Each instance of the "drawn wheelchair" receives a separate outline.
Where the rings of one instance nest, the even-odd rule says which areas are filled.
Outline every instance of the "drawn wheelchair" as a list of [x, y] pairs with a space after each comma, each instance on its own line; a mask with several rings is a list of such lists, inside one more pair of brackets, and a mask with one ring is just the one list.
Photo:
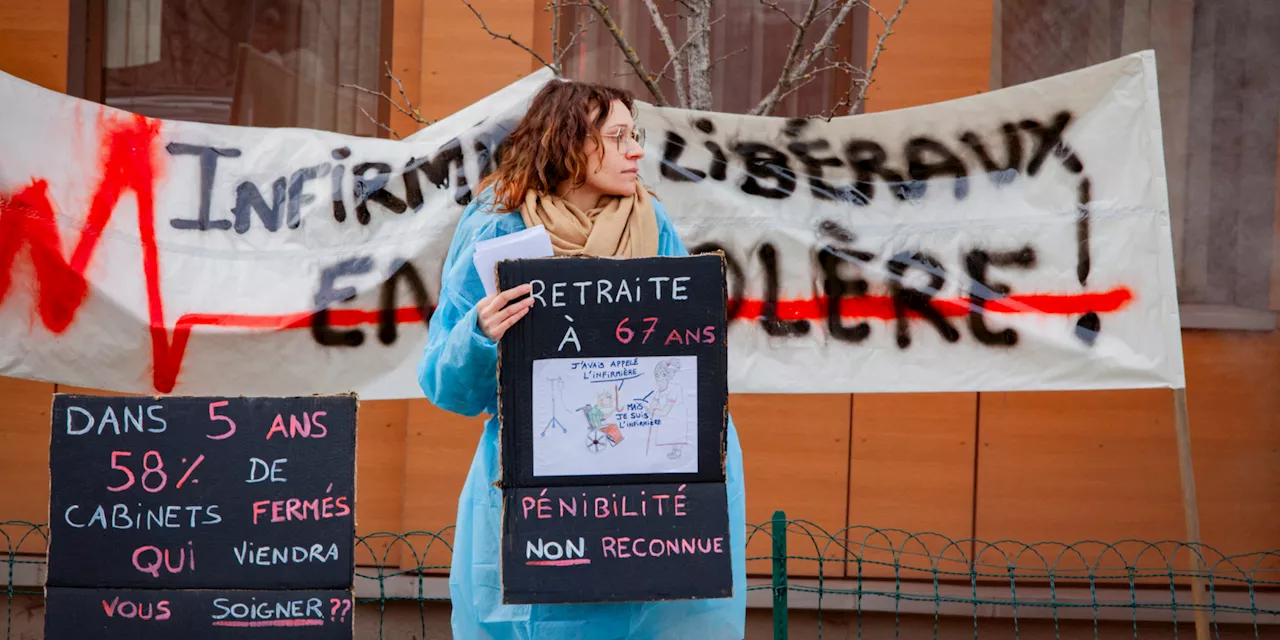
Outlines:
[[623, 439], [623, 435], [617, 424], [604, 422], [604, 414], [595, 405], [587, 404], [576, 410], [583, 413], [588, 423], [588, 430], [586, 438], [586, 448], [593, 453], [599, 453], [608, 447], [617, 446]]

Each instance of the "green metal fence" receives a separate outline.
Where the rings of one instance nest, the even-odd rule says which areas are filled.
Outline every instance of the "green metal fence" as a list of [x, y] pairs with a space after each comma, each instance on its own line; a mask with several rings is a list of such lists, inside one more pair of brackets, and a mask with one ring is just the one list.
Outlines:
[[[748, 598], [753, 612], [772, 616], [773, 637], [939, 638], [984, 636], [1021, 638], [1196, 637], [1192, 622], [1201, 614], [1213, 638], [1280, 638], [1280, 550], [1225, 555], [1207, 545], [1191, 545], [1175, 541], [1041, 542], [954, 540], [938, 534], [859, 526], [830, 532], [809, 521], [789, 519], [780, 511], [769, 521], [748, 526], [748, 570], [752, 577]], [[448, 604], [444, 585], [452, 527], [437, 532], [373, 533], [356, 539], [363, 563], [356, 569], [358, 637], [426, 637], [429, 607]], [[12, 640], [15, 599], [42, 596], [38, 578], [48, 537], [46, 525], [11, 521], [0, 523], [0, 532], [6, 544], [5, 640]], [[1192, 599], [1193, 578], [1202, 579], [1205, 590], [1199, 606]]]

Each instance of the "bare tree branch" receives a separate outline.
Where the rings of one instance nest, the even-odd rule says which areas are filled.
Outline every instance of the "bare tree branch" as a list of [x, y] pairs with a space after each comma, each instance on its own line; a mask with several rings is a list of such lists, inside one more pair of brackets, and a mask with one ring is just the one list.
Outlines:
[[561, 73], [558, 68], [547, 61], [535, 51], [531, 48], [515, 39], [510, 34], [504, 35], [498, 34], [489, 28], [483, 17], [468, 0], [458, 0], [470, 9], [480, 22], [482, 28], [495, 39], [500, 39], [508, 41], [522, 49], [531, 55], [546, 67], [551, 69], [557, 76]]
[[697, 110], [711, 109], [712, 101], [710, 66], [711, 0], [686, 0], [686, 5], [692, 10], [688, 27], [689, 34], [688, 59], [689, 99], [689, 108]]
[[643, 0], [648, 9], [653, 22], [670, 56], [670, 62], [673, 66], [675, 77], [674, 82], [680, 107], [685, 108], [689, 106], [688, 97], [685, 85], [683, 65], [680, 63], [675, 44], [660, 12], [653, 0]]
[[578, 37], [584, 33], [589, 26], [595, 22], [595, 16], [590, 16], [587, 20], [579, 26], [571, 36], [569, 40], [561, 50], [555, 62], [557, 68], [563, 70], [563, 59], [572, 49]]
[[859, 4], [869, 4], [862, 0], [845, 0], [844, 4], [821, 38], [801, 62], [797, 71], [803, 73], [818, 55], [830, 47], [830, 43], [854, 7]]
[[818, 0], [811, 0], [809, 5], [801, 22], [796, 28], [796, 33], [790, 46], [777, 82], [773, 88], [750, 113], [754, 115], [768, 115], [776, 106], [781, 99], [781, 96], [792, 82], [797, 55], [802, 45], [808, 29], [812, 24], [816, 16]]
[[427, 125], [431, 124], [430, 121], [422, 117], [419, 110], [410, 104], [408, 108], [402, 106], [387, 94], [379, 90], [372, 90], [358, 85], [347, 83], [342, 83], [341, 87], [349, 88], [387, 100], [390, 104], [403, 114], [412, 119], [420, 124]]
[[774, 87], [751, 112], [752, 115], [768, 115], [775, 108], [782, 96], [790, 91], [792, 86], [807, 73], [810, 66], [818, 56], [830, 47], [830, 43], [854, 6], [863, 0], [842, 0], [839, 11], [821, 37], [804, 57], [797, 62], [795, 56], [803, 42], [805, 34], [816, 18], [818, 0], [812, 0], [793, 42], [778, 82]]
[[[666, 75], [666, 71], [684, 52], [693, 40], [690, 36], [676, 51], [674, 55], [670, 58], [659, 73], [660, 77], [671, 79]], [[707, 26], [708, 32], [716, 24], [724, 20], [726, 16], [722, 16], [710, 22]]]
[[800, 23], [796, 22], [785, 9], [781, 8], [775, 0], [760, 0], [761, 4], [779, 13], [796, 28], [800, 30], [801, 26]]
[[710, 69], [714, 69], [718, 65], [733, 56], [741, 53], [747, 50], [750, 47], [742, 47], [721, 57], [711, 63]]
[[588, 4], [596, 13], [608, 29], [638, 77], [642, 80], [654, 98], [658, 106], [670, 106], [656, 80], [657, 78], [649, 73], [635, 51], [630, 45], [622, 30], [613, 18], [607, 6], [600, 0], [587, 0]]
[[401, 139], [401, 136], [393, 129], [387, 125], [379, 121], [366, 110], [362, 106], [358, 106], [359, 110], [372, 122], [378, 127], [387, 131], [397, 139]]
[[854, 113], [862, 104], [865, 100], [866, 94], [873, 79], [874, 72], [878, 64], [878, 60], [885, 47], [885, 41], [893, 31], [893, 26], [900, 17], [907, 4], [908, 0], [900, 0], [898, 7], [891, 17], [887, 19], [879, 12], [872, 9], [884, 22], [885, 26], [884, 30], [878, 38], [876, 46], [866, 72], [866, 79], [859, 91], [858, 96], [850, 107], [850, 113]]
[[416, 121], [420, 124], [427, 125], [431, 123], [421, 116], [420, 110], [412, 105], [412, 102], [407, 95], [402, 82], [392, 71], [389, 62], [384, 62], [386, 73], [386, 77], [390, 79], [396, 84], [398, 91], [408, 110], [407, 115]]
[[547, 8], [552, 10], [553, 14], [551, 27], [552, 41], [552, 58], [557, 69], [559, 69], [562, 56], [559, 40], [559, 31], [561, 19], [561, 6], [552, 2], [548, 2]]
[[[836, 7], [840, 5], [841, 0], [833, 0], [832, 2], [821, 9], [815, 14], [815, 20], [836, 8]], [[869, 2], [861, 2], [866, 6], [870, 7]]]
[[[879, 18], [882, 23], [887, 23], [888, 19], [878, 10], [868, 2], [866, 5], [869, 11], [874, 14]], [[898, 10], [901, 11], [901, 4]]]
[[[712, 0], [675, 0], [677, 13], [665, 15], [659, 11], [657, 0], [642, 0], [670, 58], [656, 76], [648, 70], [603, 0], [547, 0], [547, 10], [553, 10], [551, 62], [511, 36], [494, 33], [470, 0], [459, 0], [475, 15], [483, 29], [492, 37], [510, 42], [523, 50], [558, 76], [563, 76], [563, 62], [578, 40], [598, 18], [609, 30], [631, 69], [618, 75], [634, 74], [641, 79], [659, 106], [670, 106], [661, 89], [659, 82], [669, 79], [675, 84], [680, 107], [695, 110], [710, 110], [712, 103], [711, 80], [713, 68], [749, 48], [744, 46], [712, 61], [710, 43], [712, 27], [727, 17], [711, 18]], [[830, 110], [819, 116], [829, 120], [845, 106], [851, 114], [864, 102], [875, 70], [886, 43], [909, 0], [901, 0], [893, 14], [887, 17], [865, 0], [810, 0], [803, 19], [798, 21], [779, 5], [780, 0], [758, 0], [760, 4], [781, 14], [797, 30], [777, 83], [750, 113], [756, 115], [769, 115], [779, 103], [827, 72], [841, 72], [850, 75], [850, 88]], [[833, 55], [837, 48], [832, 43], [837, 32], [857, 4], [865, 5], [884, 25], [865, 72]], [[394, 74], [389, 64], [385, 64], [387, 76], [393, 81], [403, 105], [386, 92], [349, 84], [340, 85], [386, 100], [398, 111], [420, 125], [431, 124], [411, 102], [402, 82]], [[561, 23], [564, 7], [583, 7], [591, 11], [576, 27], [566, 42], [561, 43], [566, 27]], [[819, 17], [835, 12], [829, 25], [813, 46], [804, 51], [809, 30]], [[685, 27], [687, 38], [677, 48], [666, 19], [689, 20]], [[361, 105], [359, 111], [378, 127], [396, 138], [402, 137], [386, 123], [378, 121]], [[667, 72], [672, 66], [676, 77], [670, 78]]]
[[846, 94], [834, 105], [833, 105], [829, 111], [811, 117], [820, 118], [828, 122], [830, 122], [841, 107], [846, 107], [850, 106], [849, 96]]
[[812, 69], [796, 80], [790, 88], [780, 96], [779, 100], [784, 99], [816, 79], [826, 72], [833, 71], [842, 71], [850, 75], [851, 82], [854, 82], [853, 77], [862, 70], [845, 61], [828, 61], [828, 64]]

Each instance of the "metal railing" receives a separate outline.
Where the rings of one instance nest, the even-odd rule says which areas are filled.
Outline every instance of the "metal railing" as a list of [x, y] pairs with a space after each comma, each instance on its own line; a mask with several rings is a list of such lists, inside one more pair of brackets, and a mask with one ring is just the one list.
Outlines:
[[[749, 606], [772, 611], [774, 638], [821, 636], [833, 624], [860, 637], [922, 637], [920, 632], [906, 632], [906, 621], [914, 622], [913, 629], [932, 629], [932, 637], [955, 637], [958, 622], [976, 639], [999, 620], [1002, 637], [1039, 625], [1056, 637], [1102, 637], [1105, 627], [1132, 627], [1132, 637], [1195, 637], [1189, 626], [1198, 611], [1205, 617], [1214, 637], [1280, 637], [1280, 550], [1224, 555], [1208, 545], [1166, 541], [1077, 542], [1073, 543], [955, 540], [942, 535], [854, 525], [831, 533], [810, 521], [789, 519], [780, 511], [768, 522], [748, 525]], [[419, 617], [414, 631], [427, 635], [427, 605], [445, 606], [448, 602], [447, 575], [452, 526], [437, 532], [373, 533], [356, 538], [359, 561], [356, 576], [357, 618], [377, 614], [378, 637], [396, 637], [388, 629], [388, 615]], [[0, 534], [6, 543], [5, 638], [11, 640], [14, 599], [41, 596], [47, 531], [46, 525], [10, 520], [0, 523]], [[1192, 578], [1201, 578], [1207, 589], [1201, 605], [1191, 598]]]

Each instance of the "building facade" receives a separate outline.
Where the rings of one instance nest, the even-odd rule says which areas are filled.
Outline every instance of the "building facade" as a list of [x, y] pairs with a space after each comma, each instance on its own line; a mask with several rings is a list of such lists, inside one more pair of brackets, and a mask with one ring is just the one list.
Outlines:
[[[1039, 0], [911, 0], [880, 57], [865, 110], [880, 111], [952, 99], [1076, 69], [1146, 48], [1156, 50], [1182, 317], [1195, 476], [1203, 541], [1227, 554], [1280, 548], [1280, 130], [1280, 6], [1270, 0], [1096, 0], [1070, 3]], [[733, 396], [729, 405], [741, 434], [746, 467], [749, 522], [763, 523], [779, 508], [833, 532], [852, 525], [935, 532], [956, 540], [1184, 539], [1185, 529], [1171, 394], [1168, 390], [1065, 393]], [[369, 116], [403, 136], [422, 126], [375, 96], [343, 86], [353, 84], [405, 96], [428, 121], [445, 116], [539, 67], [531, 54], [484, 31], [475, 13], [461, 0], [77, 0], [42, 3], [0, 0], [0, 69], [51, 89], [155, 117], [258, 126], [300, 126], [373, 136], [392, 135]], [[361, 408], [358, 463], [359, 532], [442, 530], [454, 522], [459, 493], [482, 423], [446, 413], [421, 400], [365, 402]], [[0, 519], [46, 522], [50, 394], [85, 389], [0, 378]], [[771, 86], [791, 36], [787, 18], [760, 3], [734, 0], [714, 33], [712, 58], [725, 66], [713, 85], [713, 109], [744, 112]], [[542, 0], [471, 0], [490, 30], [551, 56], [551, 19]], [[647, 97], [606, 33], [596, 25], [575, 41], [564, 61], [570, 76], [623, 83]], [[859, 9], [834, 39], [858, 66], [873, 58], [881, 23], [873, 11]], [[667, 57], [641, 3], [614, 3], [618, 19], [650, 65], [660, 68]], [[777, 113], [800, 116], [822, 111], [848, 87], [834, 74], [787, 98]], [[424, 564], [448, 565], [447, 551], [437, 544]], [[789, 0], [777, 6], [799, 16], [808, 2]], [[795, 561], [793, 573], [814, 573], [816, 563]], [[891, 13], [897, 1], [873, 0], [874, 9]], [[748, 555], [768, 555], [768, 541], [761, 539]], [[402, 562], [398, 547], [386, 561]]]

